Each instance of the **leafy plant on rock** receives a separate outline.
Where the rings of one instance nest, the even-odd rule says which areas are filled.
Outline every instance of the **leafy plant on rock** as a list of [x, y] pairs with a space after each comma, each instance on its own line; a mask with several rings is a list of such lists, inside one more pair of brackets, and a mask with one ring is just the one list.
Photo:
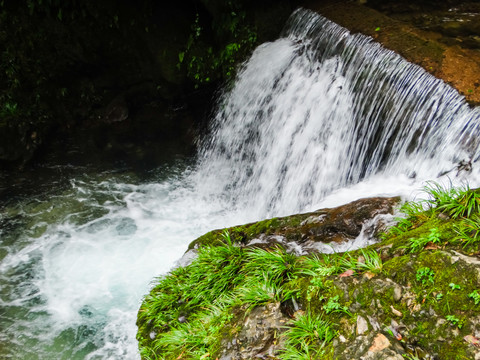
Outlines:
[[352, 316], [352, 315], [349, 311], [347, 306], [342, 306], [339, 302], [339, 295], [337, 295], [332, 297], [328, 298], [328, 302], [322, 308], [325, 310], [326, 314], [335, 313], [339, 312], [344, 313], [350, 316]]
[[473, 300], [476, 306], [477, 305], [480, 303], [480, 292], [479, 294], [477, 290], [475, 290], [471, 292], [468, 296], [469, 298], [473, 299]]
[[417, 252], [421, 250], [429, 243], [436, 244], [440, 243], [440, 234], [438, 230], [438, 228], [431, 228], [430, 231], [429, 235], [426, 237], [410, 238], [408, 247], [410, 252]]
[[443, 212], [454, 219], [461, 217], [468, 217], [475, 213], [479, 213], [480, 209], [480, 194], [475, 191], [470, 189], [468, 185], [461, 187], [455, 187], [451, 186], [447, 187], [441, 185], [435, 182], [428, 182], [424, 189], [431, 197], [431, 198], [425, 201], [429, 206], [437, 212]]
[[434, 284], [434, 278], [435, 274], [433, 270], [428, 267], [423, 267], [418, 269], [416, 273], [416, 277], [417, 281], [421, 283], [424, 287], [425, 286], [429, 284]]

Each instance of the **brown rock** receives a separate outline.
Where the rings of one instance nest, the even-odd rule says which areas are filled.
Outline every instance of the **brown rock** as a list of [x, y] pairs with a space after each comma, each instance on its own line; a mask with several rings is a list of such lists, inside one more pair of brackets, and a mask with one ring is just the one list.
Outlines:
[[380, 333], [374, 338], [373, 343], [369, 350], [370, 351], [374, 353], [381, 351], [389, 347], [391, 345], [390, 341], [382, 334]]

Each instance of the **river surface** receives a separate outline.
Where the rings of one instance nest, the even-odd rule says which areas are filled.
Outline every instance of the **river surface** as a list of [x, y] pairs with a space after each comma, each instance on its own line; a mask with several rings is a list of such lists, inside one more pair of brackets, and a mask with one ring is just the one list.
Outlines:
[[135, 322], [137, 310], [153, 279], [169, 271], [195, 238], [210, 230], [257, 220], [337, 205], [372, 195], [401, 195], [407, 198], [419, 197], [426, 180], [478, 186], [480, 177], [477, 167], [480, 114], [477, 109], [470, 109], [456, 92], [439, 80], [361, 35], [351, 35], [346, 30], [311, 12], [300, 10], [293, 14], [279, 40], [261, 45], [240, 71], [233, 87], [219, 98], [209, 135], [200, 140], [196, 158], [178, 160], [149, 171], [119, 169], [99, 170], [98, 166], [51, 163], [31, 173], [26, 181], [15, 183], [0, 198], [0, 359], [138, 359]]

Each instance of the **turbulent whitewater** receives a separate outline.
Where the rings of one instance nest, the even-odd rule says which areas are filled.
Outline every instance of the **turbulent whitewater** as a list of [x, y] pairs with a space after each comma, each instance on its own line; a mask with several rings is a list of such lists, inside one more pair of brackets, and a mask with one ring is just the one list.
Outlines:
[[365, 36], [355, 35], [311, 11], [298, 10], [291, 16], [280, 39], [257, 48], [249, 61], [242, 66], [234, 83], [220, 98], [208, 137], [199, 140], [199, 153], [192, 166], [180, 164], [172, 169], [160, 169], [155, 180], [141, 181], [130, 175], [92, 173], [82, 169], [62, 187], [53, 187], [33, 198], [22, 198], [3, 205], [0, 217], [0, 357], [18, 359], [134, 359], [139, 357], [135, 337], [135, 318], [142, 296], [148, 292], [149, 281], [171, 268], [194, 238], [211, 229], [338, 204], [369, 195], [395, 195], [414, 196], [425, 180], [467, 182], [478, 187], [480, 178], [478, 168], [480, 111], [468, 106], [455, 90]]

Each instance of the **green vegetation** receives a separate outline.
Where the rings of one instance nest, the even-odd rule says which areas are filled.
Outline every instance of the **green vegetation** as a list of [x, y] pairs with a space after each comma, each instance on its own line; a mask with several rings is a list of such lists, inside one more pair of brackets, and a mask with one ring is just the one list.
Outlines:
[[[418, 353], [430, 353], [441, 359], [459, 359], [471, 357], [472, 349], [463, 339], [473, 331], [473, 326], [469, 319], [475, 318], [480, 303], [479, 286], [476, 266], [459, 259], [457, 254], [469, 255], [466, 251], [478, 252], [480, 245], [475, 232], [467, 232], [460, 238], [455, 229], [468, 219], [474, 221], [479, 211], [477, 191], [466, 188], [453, 190], [431, 183], [425, 189], [430, 195], [430, 199], [420, 202], [410, 202], [403, 205], [405, 216], [382, 237], [382, 242], [367, 248], [342, 254], [314, 254], [306, 256], [296, 256], [277, 246], [266, 249], [244, 247], [245, 241], [261, 233], [273, 233], [287, 223], [300, 225], [300, 216], [270, 220], [206, 234], [195, 242], [199, 246], [197, 258], [188, 267], [176, 269], [161, 279], [144, 301], [138, 315], [138, 338], [143, 359], [215, 359], [223, 349], [241, 334], [247, 318], [260, 308], [262, 314], [272, 307], [281, 309], [285, 325], [277, 327], [274, 339], [277, 359], [335, 359], [356, 340], [355, 329], [357, 318], [354, 314], [366, 319], [374, 318], [384, 335], [388, 335], [390, 343], [401, 340], [403, 345], [412, 344], [420, 350], [404, 354], [405, 358], [424, 358]], [[393, 320], [402, 323], [401, 331], [391, 328]], [[346, 341], [336, 340], [341, 335]], [[438, 338], [447, 339], [439, 343]]]
[[325, 311], [326, 314], [328, 314], [336, 312], [342, 312], [350, 316], [351, 316], [351, 314], [348, 310], [348, 306], [342, 306], [339, 302], [339, 295], [336, 295], [336, 296], [328, 298], [328, 300], [326, 304], [322, 307]]
[[458, 327], [458, 328], [462, 328], [462, 323], [460, 319], [454, 315], [447, 315], [446, 318], [451, 324]]
[[426, 267], [421, 267], [423, 268], [418, 269], [416, 273], [416, 277], [417, 281], [421, 283], [424, 286], [431, 284], [434, 284], [434, 278], [435, 274], [434, 273], [430, 268]]
[[286, 340], [285, 344], [285, 348], [280, 357], [285, 360], [310, 359], [318, 358], [325, 354], [325, 345], [331, 342], [337, 335], [335, 330], [333, 330], [333, 324], [319, 316], [312, 316], [310, 312], [301, 315], [290, 323], [292, 324], [285, 333]]
[[477, 290], [472, 291], [469, 295], [468, 294], [469, 298], [472, 298], [476, 306], [477, 305], [480, 303], [480, 295]]
[[[234, 326], [227, 335], [223, 326], [228, 320], [239, 321], [255, 307], [272, 303], [291, 304], [292, 298], [299, 298], [299, 282], [310, 279], [309, 291], [316, 294], [312, 299], [312, 309], [294, 319], [284, 334], [286, 345], [282, 359], [292, 359], [299, 354], [307, 358], [320, 355], [335, 336], [338, 325], [322, 318], [323, 314], [345, 313], [351, 315], [347, 306], [340, 303], [340, 297], [329, 292], [318, 291], [326, 277], [334, 273], [338, 274], [357, 262], [334, 254], [320, 258], [316, 256], [303, 258], [288, 253], [282, 248], [278, 247], [268, 250], [256, 248], [242, 248], [232, 242], [229, 233], [223, 232], [221, 236], [223, 245], [210, 245], [200, 248], [196, 259], [188, 267], [175, 269], [168, 275], [159, 279], [159, 283], [145, 299], [138, 316], [140, 346], [142, 357], [146, 359], [158, 358], [175, 359], [179, 357], [187, 359], [196, 359], [215, 355], [219, 348], [222, 336], [233, 336], [236, 330]], [[372, 250], [364, 253], [369, 260], [375, 257]], [[315, 309], [314, 303], [319, 303], [323, 305]]]
[[383, 264], [380, 256], [377, 251], [376, 251], [372, 249], [367, 250], [361, 249], [360, 252], [364, 259], [364, 262], [358, 262], [357, 265], [360, 269], [365, 269], [363, 270], [369, 271], [375, 274], [377, 274], [381, 273], [383, 268]]

